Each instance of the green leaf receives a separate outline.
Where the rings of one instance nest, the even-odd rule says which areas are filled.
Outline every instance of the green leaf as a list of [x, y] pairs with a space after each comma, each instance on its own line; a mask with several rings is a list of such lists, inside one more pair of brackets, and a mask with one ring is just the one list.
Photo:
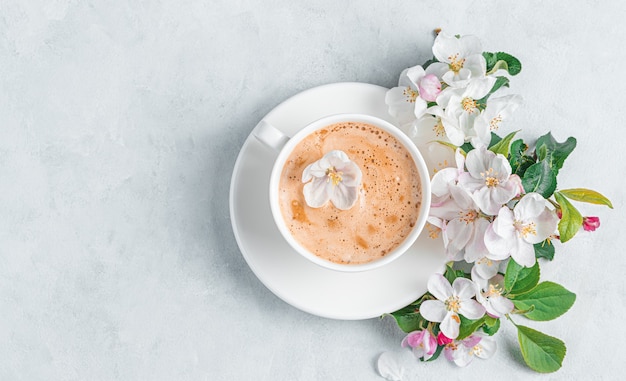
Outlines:
[[474, 147], [468, 142], [469, 143], [464, 143], [460, 148], [465, 152], [467, 153], [474, 149]]
[[433, 63], [440, 62], [434, 57], [426, 61], [422, 66], [425, 69]]
[[583, 222], [583, 218], [581, 214], [560, 192], [556, 192], [555, 195], [556, 202], [561, 206], [562, 217], [558, 225], [558, 228], [561, 242], [566, 242], [575, 236], [582, 226]]
[[562, 167], [565, 160], [574, 149], [577, 143], [575, 138], [569, 137], [565, 142], [561, 143], [557, 142], [551, 134], [552, 133], [548, 133], [540, 137], [537, 141], [536, 146], [536, 150], [539, 160], [548, 160], [550, 166], [555, 172], [556, 175]]
[[555, 249], [550, 240], [547, 239], [542, 242], [535, 244], [534, 243], [535, 258], [543, 258], [551, 261], [554, 257]]
[[539, 284], [531, 290], [524, 293], [508, 297], [513, 301], [515, 307], [519, 310], [527, 310], [533, 307], [535, 308], [523, 315], [532, 320], [541, 321], [552, 320], [560, 316], [569, 310], [576, 299], [576, 295], [558, 284], [546, 281]]
[[483, 52], [482, 54], [486, 61], [486, 71], [489, 72], [494, 68], [498, 60], [497, 57], [497, 53]]
[[497, 143], [490, 147], [489, 150], [497, 154], [502, 154], [505, 158], [508, 157], [509, 153], [509, 149], [511, 142], [513, 138], [519, 130], [510, 133], [507, 135]]
[[526, 171], [530, 166], [536, 162], [535, 158], [534, 158], [526, 153], [528, 150], [528, 145], [524, 143], [523, 139], [519, 139], [512, 142], [510, 148], [510, 154], [509, 163], [511, 164], [512, 172], [516, 174], [521, 177], [523, 177]]
[[521, 70], [521, 63], [518, 59], [511, 55], [503, 52], [492, 53], [484, 52], [483, 55], [487, 63], [487, 74], [495, 73], [497, 70], [501, 69], [506, 70], [509, 74], [513, 76], [518, 74]]
[[520, 265], [511, 258], [507, 266], [504, 279], [504, 286], [506, 291], [511, 294], [520, 294], [532, 289], [538, 284], [540, 276], [540, 271], [539, 264], [536, 262], [534, 266], [526, 268]]
[[461, 270], [454, 270], [450, 264], [449, 263], [446, 267], [444, 274], [444, 277], [452, 284], [456, 278], [463, 278], [467, 277], [465, 273]]
[[589, 203], [601, 205], [605, 205], [612, 209], [614, 208], [610, 200], [601, 194], [595, 191], [587, 189], [581, 188], [561, 190], [560, 189], [559, 193], [568, 198], [572, 200]]
[[409, 305], [397, 311], [390, 313], [394, 318], [400, 329], [406, 333], [409, 333], [413, 331], [422, 329], [426, 326], [428, 322], [420, 315], [418, 311], [418, 307], [414, 305]]
[[545, 334], [525, 326], [517, 325], [518, 333], [518, 338], [523, 358], [527, 365], [532, 369], [541, 373], [548, 373], [556, 371], [561, 368], [566, 352], [565, 344], [559, 339]]
[[464, 317], [463, 315], [459, 315], [461, 321], [459, 329], [459, 334], [456, 340], [462, 340], [469, 336], [482, 326], [485, 322], [486, 315], [478, 319], [474, 320], [469, 319]]
[[493, 86], [489, 93], [489, 94], [493, 94], [494, 93], [499, 89], [504, 86], [505, 87], [509, 87], [509, 82], [510, 82], [509, 78], [502, 76], [498, 76], [497, 78], [496, 76], [496, 81]]
[[533, 192], [537, 192], [547, 199], [553, 194], [556, 189], [557, 183], [556, 178], [556, 174], [545, 159], [528, 167], [522, 179], [522, 184], [526, 193]]
[[490, 148], [501, 141], [502, 139], [501, 137], [494, 132], [491, 132], [490, 141], [488, 148]]
[[514, 172], [516, 174], [521, 177], [523, 177], [530, 166], [531, 166], [536, 163], [536, 159], [532, 157], [527, 155], [525, 155], [521, 157], [521, 159], [520, 164]]
[[483, 327], [483, 331], [489, 335], [492, 336], [499, 330], [500, 326], [501, 323], [499, 318], [495, 318], [487, 316], [485, 320], [485, 324]]

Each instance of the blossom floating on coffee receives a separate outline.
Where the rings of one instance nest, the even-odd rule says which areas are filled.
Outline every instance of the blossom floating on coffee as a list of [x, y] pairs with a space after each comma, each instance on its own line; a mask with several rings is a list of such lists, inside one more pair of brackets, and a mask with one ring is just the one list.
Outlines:
[[352, 208], [357, 200], [362, 177], [362, 173], [357, 164], [350, 160], [345, 152], [338, 150], [334, 150], [327, 153], [319, 160], [307, 166], [303, 172], [302, 182], [306, 183], [303, 190], [304, 195], [307, 205], [314, 208], [318, 208], [323, 206], [330, 200], [337, 209], [346, 210]]

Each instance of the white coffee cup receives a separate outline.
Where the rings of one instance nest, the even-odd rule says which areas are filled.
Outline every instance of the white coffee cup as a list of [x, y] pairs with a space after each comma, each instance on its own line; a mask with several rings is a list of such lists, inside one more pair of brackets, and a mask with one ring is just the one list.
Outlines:
[[[271, 211], [276, 225], [284, 238], [295, 251], [312, 262], [325, 268], [339, 271], [350, 272], [365, 271], [381, 267], [400, 257], [413, 245], [425, 226], [429, 211], [431, 200], [430, 180], [427, 167], [421, 154], [415, 145], [405, 133], [391, 123], [376, 117], [364, 114], [336, 114], [319, 119], [309, 124], [297, 132], [293, 137], [289, 137], [263, 119], [253, 131], [254, 136], [267, 146], [278, 152], [270, 177], [269, 194]], [[284, 219], [279, 203], [279, 185], [282, 172], [287, 160], [294, 149], [302, 140], [319, 129], [338, 123], [357, 122], [372, 125], [388, 133], [397, 139], [409, 153], [418, 171], [421, 188], [420, 208], [417, 220], [407, 236], [401, 243], [388, 253], [380, 258], [367, 263], [357, 264], [340, 264], [321, 258], [305, 248], [293, 237]]]

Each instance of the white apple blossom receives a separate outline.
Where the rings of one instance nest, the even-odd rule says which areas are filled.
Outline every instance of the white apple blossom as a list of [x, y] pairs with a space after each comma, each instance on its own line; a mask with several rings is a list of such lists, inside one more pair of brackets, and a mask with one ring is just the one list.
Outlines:
[[401, 73], [398, 86], [387, 91], [385, 98], [389, 113], [398, 120], [400, 125], [404, 125], [410, 123], [424, 114], [427, 108], [427, 101], [434, 101], [441, 91], [440, 81], [433, 75], [428, 73], [419, 65], [413, 67], [406, 69]]
[[443, 108], [445, 111], [441, 118], [448, 137], [452, 143], [458, 146], [462, 145], [464, 142], [471, 141], [474, 146], [488, 145], [489, 141], [484, 141], [476, 132], [474, 128], [475, 119], [480, 115], [480, 109], [485, 106], [478, 103], [483, 98], [489, 93], [496, 81], [495, 77], [483, 77], [469, 80], [466, 87], [458, 88], [454, 88], [450, 87], [443, 90], [437, 98], [437, 105]]
[[501, 122], [509, 117], [522, 103], [522, 98], [518, 95], [508, 95], [502, 97], [494, 98], [490, 98], [487, 100], [486, 107], [476, 118], [474, 122], [474, 128], [479, 140], [488, 144], [491, 138], [491, 132], [495, 132], [499, 129]]
[[513, 210], [506, 206], [501, 208], [497, 217], [485, 234], [485, 244], [490, 253], [490, 258], [499, 259], [505, 259], [510, 256], [519, 264], [528, 268], [535, 264], [534, 244], [542, 242], [557, 230], [558, 218], [555, 211], [550, 209], [545, 198], [539, 194], [533, 192], [525, 195], [515, 206]]
[[[502, 265], [506, 265], [505, 261], [491, 259], [485, 256], [475, 261], [473, 266], [471, 270], [471, 275], [472, 279], [480, 278], [486, 280], [490, 279], [494, 276], [499, 272]], [[488, 252], [486, 255], [490, 255]]]
[[472, 298], [476, 295], [476, 286], [471, 280], [464, 278], [456, 278], [451, 286], [448, 280], [441, 274], [435, 273], [429, 279], [427, 285], [428, 291], [438, 300], [427, 300], [423, 302], [420, 307], [420, 313], [426, 320], [434, 322], [440, 322], [440, 330], [447, 337], [453, 339], [457, 338], [459, 333], [460, 321], [459, 314], [469, 319], [477, 319], [483, 316], [485, 312], [484, 307]]
[[476, 203], [483, 212], [488, 215], [497, 215], [502, 205], [507, 203], [520, 194], [523, 190], [520, 177], [512, 173], [511, 167], [508, 161], [503, 155], [494, 153], [486, 149], [486, 147], [480, 147], [469, 152], [466, 157], [465, 164], [467, 172], [460, 174], [458, 180], [459, 184], [472, 193], [472, 195]]
[[436, 339], [433, 335], [429, 330], [422, 330], [418, 331], [414, 331], [410, 333], [402, 340], [401, 345], [403, 347], [411, 347], [416, 358], [423, 358], [424, 361], [426, 361], [432, 357], [435, 352], [437, 348], [437, 343]]
[[457, 38], [457, 37], [448, 35], [441, 31], [435, 39], [432, 50], [435, 57], [439, 62], [432, 63], [429, 67], [434, 71], [437, 76], [450, 86], [455, 87], [464, 87], [471, 78], [477, 78], [484, 77], [486, 73], [486, 61], [482, 55], [482, 47], [479, 39], [475, 36], [468, 35]]
[[487, 314], [493, 317], [499, 318], [504, 316], [512, 311], [515, 305], [509, 299], [502, 295], [504, 288], [504, 278], [502, 274], [497, 274], [487, 280], [481, 277], [472, 277], [472, 279], [478, 288], [476, 299], [480, 303], [485, 307]]
[[449, 188], [451, 197], [446, 201], [437, 206], [431, 206], [430, 216], [436, 217], [446, 221], [446, 233], [444, 236], [444, 245], [447, 254], [451, 260], [457, 261], [463, 259], [467, 262], [471, 263], [487, 254], [487, 249], [484, 243], [484, 235], [489, 225], [489, 221], [481, 216], [479, 209], [476, 205], [470, 194], [458, 185], [451, 185]]
[[464, 165], [465, 159], [459, 148], [455, 152], [455, 161], [456, 167], [446, 167], [436, 172], [431, 181], [431, 185], [432, 201], [431, 206], [435, 206], [435, 207], [449, 199], [451, 195], [450, 188], [456, 185], [459, 177], [465, 170]]
[[313, 208], [318, 208], [323, 206], [330, 200], [338, 209], [345, 210], [350, 209], [356, 202], [362, 177], [362, 173], [359, 167], [352, 161], [348, 157], [343, 151], [337, 150], [333, 150], [324, 155], [321, 159], [307, 166], [303, 172], [302, 180], [305, 184], [303, 190], [306, 203]]
[[474, 357], [485, 359], [492, 357], [496, 353], [497, 346], [494, 338], [481, 332], [476, 332], [463, 340], [459, 341], [454, 341], [446, 345], [444, 351], [444, 356], [449, 360], [454, 362], [457, 366], [464, 367], [471, 363]]

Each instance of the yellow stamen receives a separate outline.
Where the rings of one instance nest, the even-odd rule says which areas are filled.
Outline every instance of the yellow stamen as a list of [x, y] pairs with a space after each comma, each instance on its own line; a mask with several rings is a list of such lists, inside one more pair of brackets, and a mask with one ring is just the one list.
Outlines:
[[461, 102], [463, 108], [467, 113], [472, 114], [477, 111], [478, 104], [477, 103], [475, 99], [468, 97], [464, 97]]
[[428, 234], [431, 239], [435, 239], [439, 237], [439, 233], [441, 232], [441, 229], [429, 223], [429, 224], [426, 225], [427, 231], [428, 229]]
[[521, 227], [520, 232], [521, 235], [525, 238], [527, 238], [529, 234], [536, 235], [537, 235], [536, 228], [536, 224], [532, 222], [528, 224]]
[[465, 60], [465, 58], [460, 59], [458, 58], [459, 54], [457, 53], [453, 55], [448, 57], [449, 62], [450, 60], [449, 66], [450, 70], [451, 70], [456, 74], [458, 74], [461, 69], [463, 68]]
[[438, 118], [438, 120], [436, 124], [434, 125], [433, 130], [435, 132], [436, 136], [444, 136], [445, 134], [445, 129], [442, 122], [440, 118]]
[[495, 187], [499, 185], [499, 181], [497, 177], [495, 177], [499, 174], [492, 169], [494, 168], [489, 168], [486, 172], [482, 172], [480, 173], [481, 177], [485, 179], [485, 185], [490, 188], [491, 188]]
[[326, 171], [326, 176], [328, 177], [327, 181], [332, 181], [333, 185], [335, 186], [339, 184], [342, 180], [342, 178], [343, 172], [339, 171], [336, 171], [335, 167], [329, 167]]
[[469, 351], [470, 355], [474, 355], [479, 356], [482, 354], [483, 350], [482, 346], [478, 345], [476, 345]]
[[[460, 307], [460, 300], [458, 296], [449, 296], [444, 303], [446, 308], [448, 311], [452, 311], [456, 313], [459, 311]], [[454, 317], [456, 315], [453, 315], [453, 319]]]
[[502, 289], [496, 286], [496, 285], [491, 284], [490, 283], [489, 288], [484, 294], [485, 297], [500, 296], [502, 293]]
[[502, 117], [499, 115], [490, 120], [489, 127], [491, 131], [494, 131], [499, 129], [499, 125], [502, 121]]
[[466, 210], [464, 211], [459, 211], [459, 219], [467, 224], [474, 222], [478, 217], [479, 215], [477, 211], [473, 210]]
[[407, 88], [403, 90], [403, 95], [407, 98], [406, 101], [410, 103], [415, 103], [416, 100], [418, 96], [418, 92], [415, 90], [409, 87], [405, 87]]

